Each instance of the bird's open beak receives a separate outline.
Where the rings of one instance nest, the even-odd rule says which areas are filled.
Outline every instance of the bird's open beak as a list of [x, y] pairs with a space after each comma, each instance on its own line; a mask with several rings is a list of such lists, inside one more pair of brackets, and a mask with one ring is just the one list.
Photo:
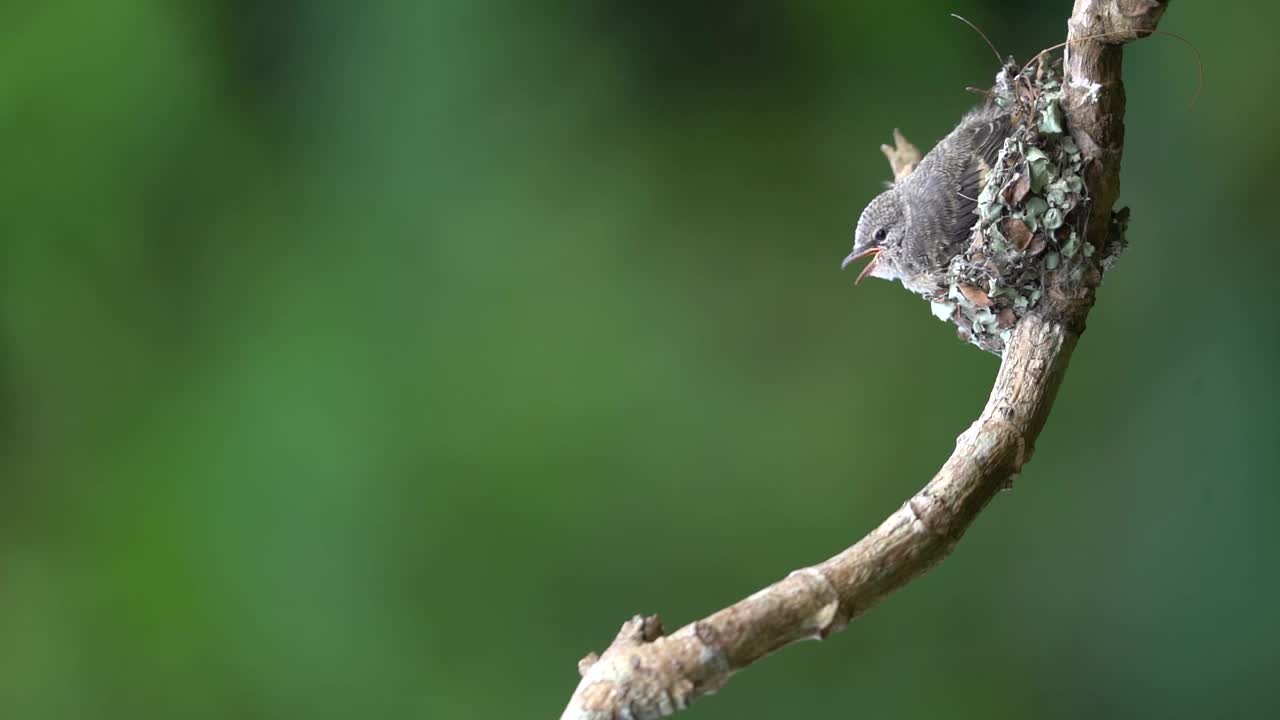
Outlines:
[[855, 280], [855, 285], [859, 284], [875, 267], [877, 257], [881, 250], [879, 247], [872, 247], [862, 251], [855, 251], [845, 258], [841, 266], [842, 270], [846, 268], [852, 263], [860, 259], [868, 256], [872, 256], [872, 260], [864, 267]]

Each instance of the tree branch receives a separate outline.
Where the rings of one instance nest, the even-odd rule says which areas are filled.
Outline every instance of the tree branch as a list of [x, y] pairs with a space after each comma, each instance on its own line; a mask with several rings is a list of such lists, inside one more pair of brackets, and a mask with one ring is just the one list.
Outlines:
[[[636, 617], [626, 622], [602, 656], [588, 655], [578, 664], [582, 678], [560, 720], [647, 720], [685, 709], [695, 698], [719, 690], [736, 671], [786, 645], [805, 638], [826, 638], [949, 555], [966, 529], [996, 493], [1008, 486], [1029, 458], [1048, 415], [1093, 301], [1100, 274], [1094, 271], [1076, 283], [1065, 277], [1053, 278], [1042, 303], [1019, 321], [1008, 343], [990, 396], [980, 417], [958, 438], [956, 448], [934, 479], [858, 543], [820, 564], [792, 572], [788, 577], [724, 609], [664, 636], [658, 617]], [[1152, 33], [1168, 4], [1167, 0], [1075, 0], [1069, 29], [1065, 68], [1066, 97], [1064, 105], [1072, 135], [1088, 162], [1085, 176], [1091, 200], [1086, 240], [1104, 252], [1112, 240], [1111, 209], [1119, 193], [1119, 167], [1123, 148], [1125, 96], [1121, 76], [1122, 44]]]

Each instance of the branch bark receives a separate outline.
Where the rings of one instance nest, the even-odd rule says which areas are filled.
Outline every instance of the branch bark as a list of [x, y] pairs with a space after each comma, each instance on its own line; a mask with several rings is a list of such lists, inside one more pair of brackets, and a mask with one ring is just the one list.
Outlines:
[[[659, 618], [637, 616], [626, 622], [603, 655], [590, 654], [578, 663], [582, 678], [560, 720], [648, 720], [683, 710], [697, 697], [719, 690], [736, 671], [797, 640], [827, 637], [945, 558], [983, 508], [1023, 468], [1046, 421], [1093, 300], [1100, 275], [1094, 273], [1077, 283], [1057, 278], [1037, 311], [1024, 316], [1013, 332], [987, 403], [979, 418], [957, 439], [956, 449], [933, 479], [893, 514], [853, 546], [822, 563], [793, 572], [784, 579], [720, 611], [664, 636]], [[1119, 193], [1119, 173], [1124, 137], [1125, 92], [1121, 79], [1122, 45], [1154, 32], [1169, 0], [1075, 0], [1069, 24], [1065, 68], [1066, 96], [1064, 106], [1073, 138], [1089, 161], [1085, 175], [1092, 202], [1086, 240], [1102, 251], [1112, 238], [1111, 210]]]

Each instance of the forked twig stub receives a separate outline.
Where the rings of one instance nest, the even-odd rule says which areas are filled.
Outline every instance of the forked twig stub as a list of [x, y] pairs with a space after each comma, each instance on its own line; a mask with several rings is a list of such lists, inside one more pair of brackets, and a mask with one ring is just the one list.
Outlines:
[[[730, 606], [664, 636], [657, 618], [638, 616], [627, 622], [603, 654], [585, 656], [578, 666], [582, 677], [560, 720], [652, 720], [683, 710], [697, 697], [717, 691], [738, 670], [797, 640], [827, 637], [945, 558], [988, 502], [1019, 472], [1032, 454], [1093, 301], [1094, 286], [1085, 284], [1052, 292], [1014, 328], [987, 404], [978, 420], [958, 438], [955, 451], [929, 483], [856, 544], [818, 565], [802, 569]], [[1114, 223], [1108, 221], [1116, 197], [1123, 144], [1124, 95], [1119, 60], [1122, 43], [1151, 34], [1168, 4], [1168, 0], [1076, 0], [1069, 26], [1065, 109], [1071, 134], [1091, 164], [1085, 180], [1093, 201], [1087, 241], [1103, 248]], [[897, 180], [909, 173], [919, 161], [919, 150], [895, 132], [895, 147], [884, 146]]]
[[883, 144], [880, 148], [888, 160], [896, 183], [901, 181], [914, 170], [922, 158], [920, 150], [913, 144], [908, 141], [896, 127], [893, 132], [894, 138], [894, 146]]

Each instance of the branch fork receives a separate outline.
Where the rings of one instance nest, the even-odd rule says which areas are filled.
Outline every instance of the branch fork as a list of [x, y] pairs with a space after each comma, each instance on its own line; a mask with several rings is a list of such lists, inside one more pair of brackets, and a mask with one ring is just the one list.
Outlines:
[[889, 162], [894, 178], [894, 183], [900, 182], [916, 168], [923, 157], [918, 147], [908, 141], [896, 127], [893, 132], [894, 138], [894, 145], [881, 145], [881, 150]]

